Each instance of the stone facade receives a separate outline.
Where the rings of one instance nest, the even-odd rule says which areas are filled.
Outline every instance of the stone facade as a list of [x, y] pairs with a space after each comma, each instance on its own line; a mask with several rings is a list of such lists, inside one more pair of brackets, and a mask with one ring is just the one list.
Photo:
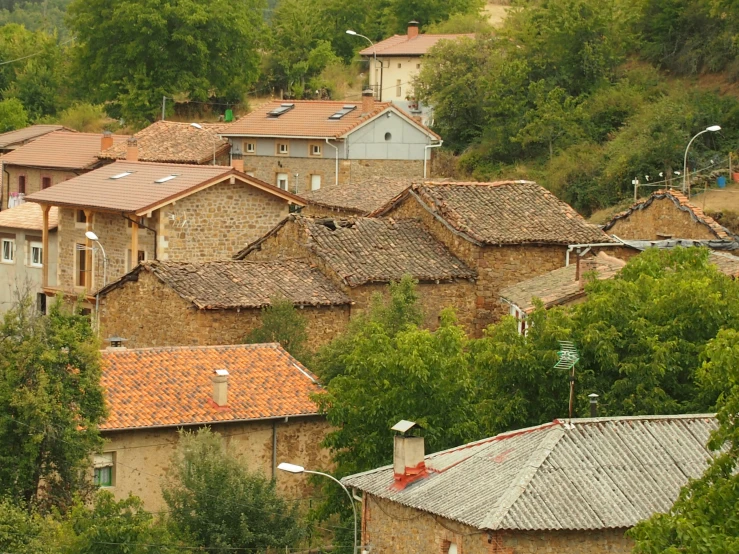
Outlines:
[[701, 240], [717, 239], [715, 235], [708, 226], [695, 220], [687, 210], [681, 210], [669, 197], [653, 199], [650, 205], [641, 209], [635, 209], [627, 216], [616, 220], [607, 232], [623, 239], [646, 240], [658, 240], [674, 238]]
[[448, 553], [452, 544], [456, 546], [457, 554], [538, 554], [564, 552], [571, 554], [630, 554], [634, 543], [624, 536], [624, 529], [614, 529], [583, 531], [528, 531], [488, 532], [383, 499], [365, 493], [362, 508], [362, 546], [374, 554], [382, 554], [400, 552], [407, 554]]
[[[325, 419], [319, 416], [304, 417], [211, 424], [210, 428], [224, 436], [228, 444], [242, 455], [250, 470], [262, 472], [268, 478], [276, 478], [278, 491], [288, 498], [300, 498], [311, 494], [305, 477], [273, 470], [275, 465], [286, 460], [316, 470], [331, 468], [329, 452], [319, 445], [330, 428]], [[167, 476], [170, 459], [175, 450], [178, 439], [177, 430], [173, 428], [148, 428], [135, 430], [108, 432], [101, 433], [106, 441], [103, 451], [114, 453], [114, 467], [113, 486], [107, 487], [120, 501], [130, 494], [140, 497], [148, 511], [160, 511], [166, 507], [161, 496], [161, 480]], [[277, 449], [272, 453], [275, 437]]]
[[[26, 195], [32, 194], [41, 190], [42, 177], [50, 177], [52, 186], [75, 177], [79, 174], [69, 170], [43, 169], [8, 164], [3, 166], [5, 172], [2, 177], [2, 183], [6, 192], [10, 184], [10, 195], [19, 193], [19, 176], [26, 176]], [[7, 208], [7, 201], [6, 204], [3, 208]]]
[[[258, 309], [224, 310], [199, 310], [152, 274], [142, 270], [137, 282], [126, 282], [101, 297], [100, 304], [101, 337], [120, 336], [128, 339], [126, 346], [132, 348], [143, 348], [163, 346], [215, 345], [240, 344], [249, 332], [261, 324], [262, 311]], [[307, 319], [307, 330], [311, 347], [316, 348], [328, 342], [345, 329], [349, 319], [350, 309], [349, 305], [306, 307], [299, 311]]]

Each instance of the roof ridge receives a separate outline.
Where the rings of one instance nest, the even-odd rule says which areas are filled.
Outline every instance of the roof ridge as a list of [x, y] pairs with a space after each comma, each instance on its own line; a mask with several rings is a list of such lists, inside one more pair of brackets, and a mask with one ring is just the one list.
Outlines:
[[[717, 414], [714, 412], [708, 412], [704, 413], [680, 414], [635, 415], [631, 416], [608, 416], [592, 418], [571, 418], [572, 424], [592, 424], [603, 423], [613, 421], [636, 421], [688, 419], [693, 419], [714, 418]], [[564, 424], [566, 418], [558, 418], [553, 422], [561, 425]]]
[[543, 463], [549, 456], [564, 435], [564, 428], [560, 425], [551, 427], [510, 485], [499, 499], [496, 505], [485, 517], [482, 522], [481, 528], [495, 530], [526, 489]]
[[289, 355], [278, 342], [272, 342], [270, 343], [251, 343], [237, 344], [215, 345], [189, 345], [167, 346], [132, 348], [127, 348], [120, 350], [109, 350], [103, 349], [100, 351], [104, 354], [111, 353], [116, 355], [121, 354], [143, 352], [162, 352], [196, 350], [227, 349], [236, 349], [270, 348], [282, 351]]

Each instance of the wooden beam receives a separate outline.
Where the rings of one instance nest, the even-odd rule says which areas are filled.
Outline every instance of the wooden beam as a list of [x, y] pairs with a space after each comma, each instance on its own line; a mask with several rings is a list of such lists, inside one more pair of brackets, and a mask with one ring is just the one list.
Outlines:
[[49, 214], [51, 206], [42, 203], [43, 226], [42, 224], [42, 287], [48, 287], [49, 280], [48, 276], [49, 268]]
[[[87, 248], [85, 251], [85, 266], [86, 270], [85, 281], [85, 288], [90, 292], [93, 288], [93, 282], [92, 278], [93, 274], [93, 245], [92, 240], [85, 236], [85, 244]], [[84, 211], [86, 218], [86, 231], [93, 231], [93, 211], [86, 209]]]
[[132, 226], [131, 229], [132, 233], [131, 240], [131, 248], [130, 267], [127, 269], [131, 270], [138, 265], [138, 236], [139, 226], [137, 222], [132, 222]]

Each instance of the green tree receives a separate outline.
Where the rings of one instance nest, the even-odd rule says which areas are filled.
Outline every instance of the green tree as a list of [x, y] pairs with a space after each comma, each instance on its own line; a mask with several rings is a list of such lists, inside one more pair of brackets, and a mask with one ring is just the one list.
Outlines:
[[100, 383], [100, 360], [99, 345], [87, 318], [81, 315], [78, 308], [73, 313], [66, 310], [59, 298], [50, 308], [48, 317], [37, 313], [30, 298], [26, 297], [5, 314], [0, 330], [0, 490], [22, 502], [56, 506], [62, 509], [69, 505], [74, 494], [86, 494], [90, 489], [89, 456], [103, 445], [97, 427], [105, 415], [103, 393]]
[[16, 98], [12, 98], [0, 101], [0, 132], [5, 132], [17, 129], [22, 128], [28, 125], [28, 116], [21, 102]]
[[259, 343], [278, 343], [293, 356], [302, 361], [308, 353], [306, 349], [308, 339], [306, 318], [300, 314], [291, 301], [283, 297], [275, 297], [270, 300], [270, 305], [262, 310], [261, 325], [250, 332], [247, 336], [245, 342], [250, 344]]
[[408, 22], [416, 20], [423, 26], [444, 21], [457, 14], [468, 14], [479, 13], [484, 5], [484, 0], [386, 0], [384, 10], [385, 30], [389, 33], [398, 33], [405, 34]]
[[54, 546], [44, 539], [44, 533], [49, 527], [49, 521], [34, 512], [29, 513], [24, 507], [19, 506], [8, 499], [0, 499], [0, 551], [16, 554], [52, 554]]
[[177, 449], [171, 461], [170, 470], [162, 488], [163, 497], [169, 509], [171, 521], [178, 536], [188, 537], [192, 543], [207, 548], [262, 550], [295, 546], [305, 534], [298, 521], [296, 507], [279, 497], [275, 489], [275, 482], [258, 473], [250, 472], [239, 456], [224, 444], [221, 436], [204, 427], [196, 432], [181, 431]]

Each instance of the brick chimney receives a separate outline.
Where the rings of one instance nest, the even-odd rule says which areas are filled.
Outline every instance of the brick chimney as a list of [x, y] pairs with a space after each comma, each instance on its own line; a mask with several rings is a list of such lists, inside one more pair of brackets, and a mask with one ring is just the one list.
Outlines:
[[239, 159], [233, 158], [231, 161], [231, 167], [237, 170], [237, 171], [244, 172], [244, 161], [243, 159]]
[[367, 89], [362, 92], [362, 114], [367, 114], [373, 111], [375, 104], [374, 93], [372, 89]]
[[130, 137], [127, 142], [127, 146], [126, 161], [138, 161], [138, 148], [137, 139], [133, 137]]
[[102, 135], [101, 142], [101, 152], [106, 150], [112, 147], [114, 143], [113, 140], [112, 132], [108, 131], [104, 131]]
[[408, 28], [407, 32], [408, 40], [411, 40], [417, 37], [419, 33], [419, 22], [415, 21], [410, 21], [408, 24]]
[[228, 370], [224, 369], [216, 369], [212, 378], [213, 390], [212, 399], [217, 406], [225, 406], [228, 402]]
[[420, 430], [416, 423], [410, 421], [402, 420], [391, 428], [398, 433], [394, 437], [394, 448], [393, 463], [395, 484], [392, 486], [397, 490], [401, 490], [414, 481], [426, 476], [424, 437], [417, 435], [408, 435], [414, 430]]

